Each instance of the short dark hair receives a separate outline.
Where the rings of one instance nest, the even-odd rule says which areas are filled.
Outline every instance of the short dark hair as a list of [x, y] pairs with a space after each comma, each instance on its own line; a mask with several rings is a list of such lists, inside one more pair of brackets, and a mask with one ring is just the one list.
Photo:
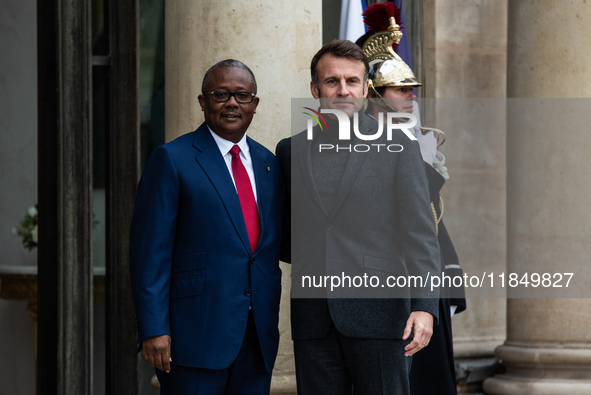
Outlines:
[[227, 59], [217, 63], [208, 69], [204, 76], [202, 83], [202, 94], [206, 93], [206, 87], [210, 80], [210, 76], [213, 71], [218, 68], [222, 68], [226, 67], [231, 68], [238, 68], [246, 70], [250, 73], [254, 86], [254, 93], [257, 94], [257, 85], [255, 77], [251, 69], [242, 62], [234, 59]]
[[364, 79], [364, 83], [367, 81], [369, 73], [369, 64], [367, 58], [359, 46], [348, 40], [333, 40], [333, 41], [323, 46], [314, 56], [311, 62], [311, 78], [314, 84], [318, 85], [318, 80], [317, 65], [322, 56], [329, 54], [336, 57], [340, 57], [363, 62], [365, 67]]

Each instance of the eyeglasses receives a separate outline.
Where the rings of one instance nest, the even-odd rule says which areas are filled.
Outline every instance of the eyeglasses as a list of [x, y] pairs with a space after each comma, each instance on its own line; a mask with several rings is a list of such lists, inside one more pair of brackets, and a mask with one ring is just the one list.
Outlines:
[[225, 90], [220, 89], [209, 92], [203, 92], [207, 95], [211, 95], [213, 100], [220, 103], [226, 102], [233, 96], [238, 103], [243, 104], [247, 104], [251, 103], [256, 95], [255, 93], [241, 91], [237, 92], [232, 92]]

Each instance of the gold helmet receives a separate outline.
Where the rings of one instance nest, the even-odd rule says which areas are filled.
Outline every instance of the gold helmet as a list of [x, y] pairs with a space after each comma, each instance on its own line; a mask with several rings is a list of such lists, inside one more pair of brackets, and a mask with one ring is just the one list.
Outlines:
[[369, 37], [361, 47], [368, 59], [370, 69], [369, 73], [370, 85], [370, 93], [376, 94], [375, 88], [389, 86], [409, 86], [413, 87], [423, 85], [416, 78], [413, 72], [394, 50], [395, 46], [399, 43], [402, 37], [402, 33], [399, 26], [396, 22], [395, 16], [397, 9], [393, 3], [379, 3], [367, 8], [363, 14], [365, 22], [370, 29], [377, 32]]
[[[422, 86], [421, 82], [417, 80], [413, 72], [394, 50], [402, 38], [401, 28], [396, 22], [396, 18], [400, 19], [400, 10], [391, 2], [374, 4], [366, 9], [363, 13], [364, 21], [370, 31], [358, 39], [356, 43], [360, 46], [368, 59], [369, 65], [369, 95], [380, 105], [393, 111], [398, 112], [388, 101], [384, 100], [376, 88], [389, 86], [400, 87], [415, 87]], [[441, 130], [428, 127], [419, 127], [424, 134], [432, 130], [440, 147], [445, 141], [445, 135]]]

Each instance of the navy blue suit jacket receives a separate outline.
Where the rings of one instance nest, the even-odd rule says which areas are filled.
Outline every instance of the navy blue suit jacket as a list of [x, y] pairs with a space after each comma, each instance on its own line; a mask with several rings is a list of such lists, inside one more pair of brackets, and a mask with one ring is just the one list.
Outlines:
[[206, 125], [202, 124], [195, 132], [184, 135], [156, 149], [148, 160], [139, 185], [131, 228], [130, 249], [130, 272], [137, 319], [139, 340], [159, 335], [172, 335], [171, 355], [173, 364], [210, 369], [226, 369], [236, 358], [242, 343], [251, 305], [267, 371], [272, 369], [279, 346], [278, 317], [281, 288], [281, 271], [278, 265], [283, 189], [281, 173], [274, 155], [260, 144], [248, 138], [256, 182], [258, 207], [261, 224], [261, 236], [257, 249], [252, 254], [238, 196], [224, 160]]

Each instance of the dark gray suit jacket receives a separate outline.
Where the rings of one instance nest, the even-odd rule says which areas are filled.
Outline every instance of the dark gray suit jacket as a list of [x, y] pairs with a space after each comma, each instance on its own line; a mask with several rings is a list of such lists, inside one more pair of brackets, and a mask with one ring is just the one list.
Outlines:
[[[318, 150], [317, 140], [308, 141], [306, 131], [279, 142], [276, 153], [286, 181], [291, 208], [291, 254], [282, 258], [292, 262], [292, 296], [291, 311], [292, 335], [294, 340], [319, 338], [325, 336], [333, 321], [338, 331], [346, 336], [364, 338], [400, 339], [411, 311], [428, 311], [437, 319], [439, 291], [429, 292], [429, 288], [391, 288], [386, 285], [388, 276], [420, 276], [424, 280], [429, 276], [439, 275], [441, 268], [434, 220], [430, 210], [428, 189], [424, 165], [417, 142], [411, 140], [400, 131], [395, 130], [391, 142], [384, 139], [372, 141], [353, 140], [339, 144], [385, 144], [378, 153], [375, 145], [372, 152], [342, 152], [347, 158], [343, 168], [338, 170], [342, 175], [335, 199], [328, 206], [321, 198], [312, 167], [312, 150]], [[362, 287], [343, 286], [330, 290], [330, 279], [327, 288], [302, 286], [302, 277], [308, 275], [317, 280], [330, 276], [360, 280], [365, 275], [365, 283]], [[374, 134], [378, 127], [377, 122], [361, 112], [358, 128], [366, 135]], [[399, 144], [404, 148], [399, 152], [388, 152], [385, 147], [392, 144]], [[368, 286], [367, 278], [378, 277], [381, 283], [376, 287]], [[326, 133], [314, 128], [314, 133]]]

